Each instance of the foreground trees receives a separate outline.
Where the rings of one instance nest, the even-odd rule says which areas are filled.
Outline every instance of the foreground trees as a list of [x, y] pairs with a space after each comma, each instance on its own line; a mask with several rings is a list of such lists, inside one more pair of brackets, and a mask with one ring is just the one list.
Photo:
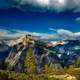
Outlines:
[[[54, 66], [56, 65], [52, 63], [48, 64], [46, 64], [45, 63], [44, 68], [42, 72], [43, 73], [38, 73], [37, 70], [37, 62], [36, 58], [34, 54], [34, 49], [31, 47], [30, 47], [27, 53], [25, 60], [24, 67], [24, 72], [26, 73], [18, 73], [13, 71], [1, 70], [0, 71], [0, 80], [63, 80], [59, 78], [61, 77], [62, 75], [62, 78], [66, 76], [65, 75], [66, 73], [72, 76], [78, 77], [76, 78], [79, 80], [80, 80], [80, 68], [77, 68], [77, 69], [73, 67], [74, 65], [71, 65], [69, 69], [68, 68], [56, 70], [56, 66], [60, 66], [58, 65]], [[80, 59], [78, 59], [76, 64], [75, 65], [77, 67], [79, 67], [80, 65]], [[66, 80], [68, 79], [63, 79]], [[58, 78], [56, 78], [57, 76]], [[76, 80], [75, 78], [74, 80]]]
[[74, 65], [74, 67], [79, 68], [80, 68], [80, 57], [79, 57]]
[[36, 59], [34, 55], [34, 51], [33, 48], [29, 48], [25, 61], [24, 66], [25, 72], [29, 74], [36, 74], [37, 70], [37, 64]]

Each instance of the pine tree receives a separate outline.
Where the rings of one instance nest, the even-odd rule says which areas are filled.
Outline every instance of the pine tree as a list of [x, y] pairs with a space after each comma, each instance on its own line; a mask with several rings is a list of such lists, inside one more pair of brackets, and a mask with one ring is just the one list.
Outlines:
[[79, 68], [80, 68], [80, 57], [79, 57], [74, 65], [74, 67]]
[[49, 64], [46, 64], [44, 68], [44, 72], [45, 74], [49, 74], [53, 73], [54, 69], [54, 66], [51, 62], [50, 66]]
[[74, 68], [74, 64], [73, 64], [69, 66], [69, 69], [73, 69]]
[[44, 67], [44, 74], [46, 79], [48, 80], [52, 80], [54, 79], [49, 77], [53, 75], [54, 75], [55, 67], [54, 69], [54, 64], [50, 63], [52, 64], [46, 64]]
[[24, 66], [26, 73], [31, 74], [35, 74], [37, 70], [37, 67], [36, 69], [37, 65], [36, 59], [33, 52], [34, 51], [33, 48], [29, 48], [25, 61]]

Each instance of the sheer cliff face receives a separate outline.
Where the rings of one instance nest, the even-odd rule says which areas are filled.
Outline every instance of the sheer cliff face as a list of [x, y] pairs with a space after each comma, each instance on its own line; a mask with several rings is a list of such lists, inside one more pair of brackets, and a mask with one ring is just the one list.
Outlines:
[[[26, 36], [22, 37], [18, 39], [8, 42], [7, 45], [10, 46], [9, 54], [8, 55], [5, 59], [5, 63], [7, 64], [7, 69], [11, 70], [15, 69], [14, 70], [18, 71], [22, 71], [22, 69], [24, 66], [25, 58], [27, 54], [27, 52], [31, 46], [34, 50], [33, 51], [33, 52], [37, 60], [38, 67], [37, 65], [37, 67], [42, 69], [42, 68], [45, 64], [49, 64], [51, 63], [55, 64], [54, 63], [57, 64], [59, 63], [57, 55], [54, 55], [54, 52], [49, 51], [46, 45], [45, 43], [44, 45], [44, 42], [37, 41], [33, 40], [31, 36]], [[52, 53], [53, 55], [54, 56], [51, 55]]]
[[23, 64], [24, 64], [25, 57], [27, 52], [27, 48], [28, 49], [30, 45], [29, 45], [31, 41], [32, 43], [31, 37], [29, 36], [25, 36], [23, 37], [22, 37], [18, 39], [17, 39], [14, 41], [10, 41], [10, 44], [8, 41], [9, 44], [7, 45], [11, 46], [11, 49], [8, 56], [5, 60], [5, 63], [9, 64], [7, 66], [7, 68], [11, 70], [17, 65], [19, 65], [17, 66], [21, 65], [20, 68], [21, 66], [20, 70], [21, 69]]
[[[54, 64], [56, 69], [60, 69], [65, 66], [70, 66], [68, 65], [73, 64], [75, 63], [77, 58], [80, 56], [79, 51], [80, 53], [80, 46], [79, 42], [80, 42], [79, 40], [74, 41], [76, 40], [63, 41], [64, 42], [67, 44], [62, 44], [62, 41], [60, 41], [56, 42], [58, 41], [55, 42], [58, 43], [58, 44], [54, 46], [55, 45], [51, 46], [48, 46], [49, 43], [45, 42], [47, 43], [39, 41], [37, 41], [33, 40], [32, 36], [28, 35], [29, 36], [24, 36], [15, 40], [12, 40], [8, 42], [3, 42], [5, 43], [4, 46], [2, 42], [1, 44], [2, 46], [0, 48], [0, 53], [1, 53], [0, 55], [1, 59], [0, 57], [0, 62], [6, 63], [4, 64], [6, 65], [7, 63], [7, 69], [11, 70], [22, 71], [23, 67], [24, 69], [24, 64], [26, 56], [27, 56], [27, 51], [30, 50], [28, 49], [32, 47], [33, 48], [33, 52], [37, 61], [37, 67], [39, 70], [43, 69], [44, 65], [47, 64], [52, 64], [50, 63]], [[1, 63], [0, 63], [1, 66], [3, 64]], [[53, 43], [55, 43], [54, 41]]]

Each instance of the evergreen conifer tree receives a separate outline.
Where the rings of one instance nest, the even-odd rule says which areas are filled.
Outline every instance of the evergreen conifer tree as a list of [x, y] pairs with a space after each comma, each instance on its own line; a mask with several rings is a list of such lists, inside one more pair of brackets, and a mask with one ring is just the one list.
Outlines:
[[74, 67], [79, 68], [80, 68], [80, 57], [79, 57], [74, 65]]
[[25, 71], [26, 73], [31, 74], [35, 74], [37, 70], [37, 63], [36, 59], [34, 55], [34, 51], [33, 48], [29, 48], [25, 61], [24, 65]]

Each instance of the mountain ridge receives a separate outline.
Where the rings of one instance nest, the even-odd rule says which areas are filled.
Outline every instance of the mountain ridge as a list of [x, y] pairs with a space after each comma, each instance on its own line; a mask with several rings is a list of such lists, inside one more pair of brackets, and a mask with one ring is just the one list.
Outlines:
[[[8, 43], [4, 42], [5, 43], [4, 45], [2, 44], [4, 47], [6, 43], [6, 45], [8, 47], [7, 52], [8, 50], [8, 55], [5, 57], [3, 61], [4, 61], [4, 64], [7, 64], [7, 69], [12, 70], [18, 71], [22, 71], [23, 67], [24, 67], [24, 63], [27, 52], [29, 48], [33, 48], [34, 50], [34, 52], [33, 52], [37, 60], [37, 65], [38, 63], [37, 67], [39, 71], [40, 69], [40, 72], [43, 68], [45, 64], [52, 64], [50, 63], [54, 64], [56, 69], [58, 70], [59, 68], [61, 69], [62, 67], [71, 65], [75, 63], [77, 58], [80, 56], [79, 52], [80, 46], [79, 41], [80, 43], [80, 40], [63, 40], [52, 42], [54, 43], [48, 42], [43, 42], [36, 40], [33, 39], [31, 35], [27, 35], [25, 36], [24, 36], [15, 40], [14, 40], [7, 42]], [[56, 44], [56, 45], [53, 44], [57, 43]]]

